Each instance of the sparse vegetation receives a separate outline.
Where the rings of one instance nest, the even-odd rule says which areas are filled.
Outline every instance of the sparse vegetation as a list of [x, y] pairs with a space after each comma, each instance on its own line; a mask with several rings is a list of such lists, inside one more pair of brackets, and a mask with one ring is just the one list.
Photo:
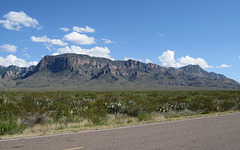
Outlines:
[[57, 124], [54, 130], [62, 130], [70, 126], [75, 129], [85, 126], [99, 126], [113, 124], [121, 125], [124, 124], [132, 124], [136, 121], [152, 121], [150, 120], [160, 121], [155, 117], [161, 116], [167, 119], [201, 114], [206, 114], [216, 112], [220, 112], [240, 109], [240, 91], [169, 91], [127, 92], [123, 92], [117, 91], [119, 92], [0, 92], [0, 135], [7, 135], [17, 134], [35, 127], [40, 126], [44, 133], [48, 131], [50, 125]]

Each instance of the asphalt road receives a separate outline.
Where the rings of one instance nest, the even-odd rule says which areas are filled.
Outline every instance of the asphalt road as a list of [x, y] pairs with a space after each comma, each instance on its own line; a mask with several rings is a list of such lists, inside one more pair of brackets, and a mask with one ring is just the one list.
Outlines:
[[93, 131], [87, 131], [76, 133], [72, 133], [57, 135], [16, 139], [0, 140], [0, 149], [3, 150], [73, 150], [87, 150], [91, 149], [104, 150], [111, 150], [120, 149], [124, 150], [131, 149], [138, 149], [169, 150], [175, 149], [180, 150], [192, 150], [190, 149], [199, 150], [240, 150], [240, 113], [235, 113], [231, 114], [218, 116], [184, 120], [180, 121], [176, 121], [154, 124], [131, 127]]

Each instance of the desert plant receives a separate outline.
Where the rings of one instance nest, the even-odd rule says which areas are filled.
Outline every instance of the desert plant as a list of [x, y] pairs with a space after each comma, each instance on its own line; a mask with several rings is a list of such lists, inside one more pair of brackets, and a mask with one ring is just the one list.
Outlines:
[[0, 135], [11, 134], [9, 135], [20, 133], [24, 130], [26, 129], [26, 127], [23, 123], [19, 123], [16, 118], [8, 117], [4, 116], [6, 117], [4, 118], [0, 116]]

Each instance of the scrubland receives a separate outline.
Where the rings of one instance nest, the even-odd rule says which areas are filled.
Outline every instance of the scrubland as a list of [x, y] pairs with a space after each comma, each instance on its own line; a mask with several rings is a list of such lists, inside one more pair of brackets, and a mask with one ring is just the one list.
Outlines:
[[77, 131], [91, 129], [113, 128], [116, 127], [133, 125], [147, 123], [158, 122], [175, 119], [189, 118], [198, 116], [215, 114], [232, 111], [238, 111], [240, 108], [240, 91], [138, 91], [94, 92], [68, 92], [61, 91], [57, 92], [0, 92], [0, 136], [17, 135], [22, 135], [26, 136], [31, 135], [37, 135], [50, 134], [62, 132]]

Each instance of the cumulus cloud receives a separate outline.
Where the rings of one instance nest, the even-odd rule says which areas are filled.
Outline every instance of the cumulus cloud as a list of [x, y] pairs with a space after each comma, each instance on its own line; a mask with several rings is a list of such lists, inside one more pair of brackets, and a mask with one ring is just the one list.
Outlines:
[[13, 65], [21, 67], [28, 67], [32, 65], [37, 65], [38, 62], [35, 61], [31, 62], [27, 62], [26, 60], [15, 57], [17, 56], [11, 55], [9, 55], [5, 58], [0, 56], [0, 65], [7, 67], [8, 66]]
[[232, 66], [230, 65], [223, 64], [220, 66], [215, 67], [217, 68], [227, 68]]
[[89, 45], [94, 44], [96, 43], [94, 38], [92, 37], [88, 37], [87, 35], [78, 33], [77, 32], [73, 32], [71, 33], [70, 33], [66, 35], [65, 35], [63, 39], [70, 42], [77, 44], [84, 45]]
[[209, 66], [206, 61], [202, 58], [193, 58], [189, 56], [182, 57], [177, 59], [179, 61], [176, 61], [174, 57], [175, 53], [174, 51], [168, 50], [164, 52], [163, 53], [162, 55], [158, 57], [159, 61], [160, 62], [162, 66], [167, 67], [180, 67], [185, 66], [190, 64], [193, 65], [198, 65], [203, 68], [212, 68], [212, 66]]
[[68, 44], [64, 42], [59, 39], [50, 39], [45, 35], [41, 37], [38, 37], [32, 36], [31, 39], [33, 42], [40, 42], [49, 43], [53, 45], [65, 46], [68, 45]]
[[146, 59], [145, 62], [148, 63], [153, 63], [150, 59]]
[[178, 63], [175, 61], [174, 54], [175, 56], [174, 51], [166, 50], [168, 51], [163, 52], [162, 56], [159, 56], [158, 58], [162, 66], [169, 67], [181, 67], [180, 63]]
[[62, 28], [59, 29], [66, 32], [70, 30], [71, 29], [67, 28], [62, 27]]
[[141, 59], [137, 59], [128, 57], [124, 57], [125, 62], [126, 61], [131, 59], [132, 60], [143, 62], [142, 61]]
[[4, 52], [16, 53], [17, 51], [17, 46], [9, 44], [5, 44], [0, 46], [0, 50]]
[[96, 30], [90, 27], [86, 26], [84, 27], [86, 28], [81, 27], [73, 26], [73, 31], [81, 33], [94, 33], [95, 31]]
[[104, 43], [105, 44], [110, 44], [114, 42], [108, 39], [102, 38], [102, 40]]
[[11, 11], [9, 13], [3, 16], [4, 19], [5, 17], [5, 20], [0, 20], [0, 24], [2, 24], [4, 28], [8, 29], [9, 30], [14, 30], [18, 31], [23, 27], [30, 27], [40, 29], [38, 26], [39, 26], [39, 24], [37, 20], [30, 17], [22, 11], [19, 12]]
[[203, 68], [212, 68], [212, 66], [209, 66], [206, 61], [202, 58], [196, 58], [196, 59], [189, 56], [184, 56], [186, 57], [182, 57], [177, 60], [179, 61], [181, 66], [185, 66], [190, 64], [193, 65], [198, 65], [202, 67]]
[[59, 48], [56, 54], [55, 52], [53, 55], [57, 55], [65, 53], [70, 53], [83, 54], [96, 57], [102, 57], [107, 58], [113, 60], [115, 60], [108, 54], [110, 54], [110, 50], [106, 47], [99, 47], [97, 46], [93, 48], [89, 49], [84, 49], [78, 46], [74, 45], [70, 46], [72, 47], [67, 46], [63, 48]]

